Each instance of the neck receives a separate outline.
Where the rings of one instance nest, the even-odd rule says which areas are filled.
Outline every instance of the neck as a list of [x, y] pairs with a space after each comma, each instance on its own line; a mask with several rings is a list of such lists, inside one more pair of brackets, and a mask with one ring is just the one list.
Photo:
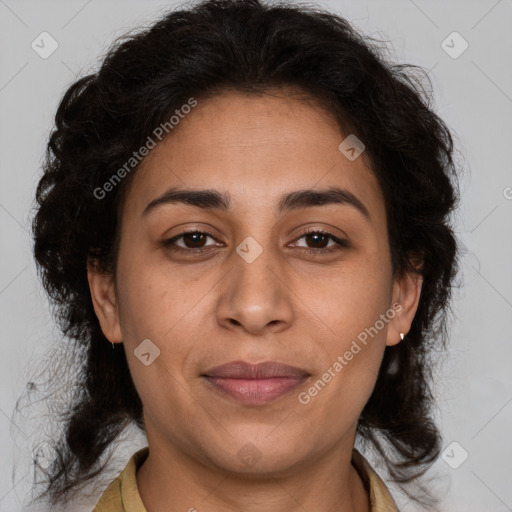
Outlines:
[[286, 471], [244, 474], [238, 474], [207, 465], [172, 447], [151, 452], [136, 474], [139, 492], [147, 512], [163, 510], [170, 512], [186, 511], [193, 512], [204, 510], [211, 512], [260, 512], [263, 507], [266, 512], [303, 512], [307, 510], [326, 512], [370, 512], [369, 498], [359, 474], [351, 462], [353, 443], [343, 443], [316, 460], [302, 461]]

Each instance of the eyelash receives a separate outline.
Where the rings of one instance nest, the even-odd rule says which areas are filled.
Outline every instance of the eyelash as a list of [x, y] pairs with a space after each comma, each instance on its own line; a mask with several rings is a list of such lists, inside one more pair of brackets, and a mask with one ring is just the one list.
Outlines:
[[[192, 230], [188, 231], [185, 231], [174, 237], [162, 241], [161, 245], [170, 251], [177, 252], [184, 254], [201, 254], [212, 249], [208, 247], [201, 248], [185, 249], [172, 244], [187, 234], [203, 234], [215, 239], [214, 235], [207, 231], [197, 230]], [[350, 244], [345, 240], [340, 239], [328, 232], [320, 229], [311, 229], [301, 234], [296, 240], [296, 241], [308, 235], [315, 234], [319, 234], [327, 236], [338, 245], [337, 247], [325, 248], [301, 248], [307, 250], [312, 255], [317, 256], [320, 254], [333, 253], [333, 252], [341, 249], [350, 247]]]

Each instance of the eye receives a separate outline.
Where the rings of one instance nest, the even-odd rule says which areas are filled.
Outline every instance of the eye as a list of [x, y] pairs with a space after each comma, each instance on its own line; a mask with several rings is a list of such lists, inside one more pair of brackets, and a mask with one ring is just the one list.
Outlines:
[[[211, 249], [209, 247], [204, 245], [207, 238], [215, 239], [211, 233], [197, 230], [190, 230], [182, 233], [172, 238], [163, 241], [161, 244], [169, 250], [184, 253], [200, 253]], [[184, 245], [179, 246], [176, 242], [181, 239]]]
[[[309, 230], [296, 240], [304, 239], [308, 244], [308, 241], [312, 243], [314, 247], [297, 246], [307, 250], [311, 254], [331, 253], [342, 248], [346, 248], [351, 245], [345, 240], [336, 237], [329, 232], [317, 229]], [[326, 245], [330, 239], [333, 243], [330, 245]]]
[[[206, 245], [207, 238], [210, 238], [216, 242], [216, 240], [212, 234], [206, 231], [192, 230], [183, 232], [176, 236], [161, 242], [162, 246], [171, 251], [187, 254], [197, 254], [213, 250], [213, 246], [218, 246], [223, 244], [217, 243]], [[331, 253], [342, 248], [350, 247], [350, 244], [345, 240], [340, 239], [328, 232], [318, 229], [314, 229], [306, 232], [295, 240], [305, 239], [306, 243], [311, 242], [313, 247], [294, 245], [302, 250], [306, 250], [311, 254], [316, 255], [326, 253]], [[329, 240], [334, 243], [327, 245]], [[182, 245], [178, 244], [179, 240]]]

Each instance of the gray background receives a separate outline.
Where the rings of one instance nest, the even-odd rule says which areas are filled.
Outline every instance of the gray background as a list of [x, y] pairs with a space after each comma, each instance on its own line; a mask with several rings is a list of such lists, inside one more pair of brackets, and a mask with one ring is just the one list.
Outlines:
[[[512, 510], [512, 428], [512, 337], [509, 324], [512, 316], [512, 171], [510, 152], [512, 137], [512, 2], [491, 0], [455, 2], [418, 0], [370, 1], [330, 1], [317, 3], [343, 15], [366, 34], [388, 41], [397, 61], [416, 64], [429, 69], [434, 86], [435, 108], [451, 129], [466, 170], [462, 183], [462, 203], [456, 222], [457, 235], [468, 252], [463, 261], [463, 286], [455, 292], [450, 352], [435, 383], [439, 406], [438, 417], [442, 430], [447, 459], [454, 466], [460, 462], [464, 449], [470, 455], [456, 470], [440, 458], [427, 474], [439, 477], [439, 490], [445, 495], [443, 510], [450, 512], [499, 512]], [[151, 22], [162, 9], [172, 6], [175, 2], [74, 0], [65, 2], [0, 0], [0, 236], [0, 307], [3, 355], [0, 359], [0, 511], [17, 512], [31, 484], [30, 445], [47, 423], [41, 414], [34, 419], [12, 416], [16, 400], [22, 396], [36, 365], [48, 356], [51, 344], [61, 341], [35, 273], [29, 234], [30, 211], [46, 141], [61, 94], [80, 75], [95, 69], [110, 40], [130, 29]], [[144, 440], [127, 433], [110, 474], [114, 477]], [[30, 45], [42, 31], [48, 31], [60, 46], [47, 60], [40, 57]], [[456, 59], [448, 55], [441, 43], [455, 30], [468, 42], [469, 48]], [[414, 507], [392, 489], [403, 511], [414, 511]], [[461, 42], [456, 39], [450, 45], [459, 50]]]

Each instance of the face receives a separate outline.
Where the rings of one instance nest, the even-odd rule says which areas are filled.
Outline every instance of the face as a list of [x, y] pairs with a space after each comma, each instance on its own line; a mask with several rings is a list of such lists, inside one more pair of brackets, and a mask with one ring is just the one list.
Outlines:
[[[142, 401], [149, 444], [158, 444], [169, 452], [179, 451], [206, 465], [231, 471], [252, 471], [245, 455], [258, 458], [257, 471], [285, 471], [326, 454], [344, 443], [353, 444], [357, 420], [374, 387], [384, 348], [400, 342], [400, 332], [407, 333], [418, 303], [421, 281], [411, 276], [393, 280], [384, 199], [364, 153], [351, 161], [338, 147], [347, 136], [320, 106], [283, 95], [249, 95], [227, 92], [199, 103], [174, 131], [148, 154], [132, 180], [123, 209], [116, 282], [89, 269], [89, 279], [94, 305], [103, 330], [109, 341], [124, 343], [132, 378]], [[299, 370], [256, 380], [215, 377], [214, 367], [234, 361], [250, 363], [277, 362]], [[208, 191], [218, 196], [166, 196], [169, 191]]]

